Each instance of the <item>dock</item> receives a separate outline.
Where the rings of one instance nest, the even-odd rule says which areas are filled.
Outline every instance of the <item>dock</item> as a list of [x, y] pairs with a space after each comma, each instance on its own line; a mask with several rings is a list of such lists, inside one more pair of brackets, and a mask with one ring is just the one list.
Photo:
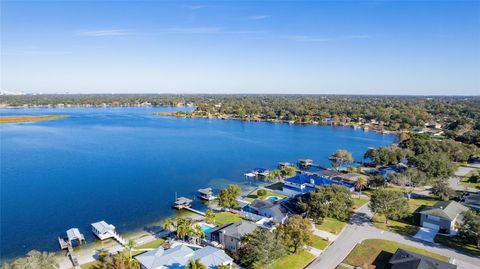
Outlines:
[[192, 200], [185, 197], [177, 197], [173, 205], [174, 208], [179, 210], [184, 209], [200, 215], [203, 216], [207, 215], [203, 212], [196, 210], [191, 207], [192, 205]]
[[65, 238], [58, 237], [59, 242], [61, 250], [66, 249], [67, 253], [67, 255], [72, 263], [72, 264], [75, 269], [79, 269], [81, 268], [77, 257], [74, 252], [73, 248], [70, 242], [69, 241], [64, 239]]

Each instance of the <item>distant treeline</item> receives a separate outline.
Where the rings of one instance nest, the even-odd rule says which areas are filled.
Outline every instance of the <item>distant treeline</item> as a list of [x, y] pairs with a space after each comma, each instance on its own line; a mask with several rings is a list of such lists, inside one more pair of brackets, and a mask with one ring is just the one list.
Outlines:
[[177, 116], [187, 116], [225, 118], [249, 120], [286, 121], [298, 123], [327, 123], [337, 125], [349, 125], [378, 130], [400, 131], [405, 130], [411, 131], [414, 127], [426, 127], [443, 131], [443, 135], [466, 143], [480, 145], [480, 97], [463, 97], [389, 96], [305, 95], [188, 95], [134, 94], [91, 95], [33, 95], [1, 96], [2, 104], [12, 106], [44, 106], [48, 105], [83, 106], [132, 106], [136, 105], [173, 106], [190, 104], [197, 107], [195, 111], [188, 113], [181, 113]]

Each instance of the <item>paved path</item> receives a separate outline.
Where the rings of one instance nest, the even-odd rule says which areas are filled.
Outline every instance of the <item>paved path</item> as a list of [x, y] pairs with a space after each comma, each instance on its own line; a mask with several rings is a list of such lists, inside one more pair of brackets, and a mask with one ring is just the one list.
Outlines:
[[371, 222], [372, 213], [366, 205], [353, 215], [347, 227], [341, 235], [315, 260], [306, 268], [313, 269], [333, 269], [345, 259], [358, 242], [359, 243], [366, 239], [374, 238], [385, 239], [420, 248], [453, 258], [469, 265], [471, 269], [480, 269], [480, 258], [472, 255], [460, 253], [455, 250], [436, 244], [419, 241], [411, 237], [407, 237], [397, 234], [381, 230], [373, 226]]
[[313, 230], [315, 235], [328, 240], [329, 241], [334, 241], [336, 240], [338, 236], [332, 233], [327, 232], [322, 230], [317, 229], [314, 224]]
[[477, 192], [478, 190], [479, 189], [464, 186], [459, 183], [459, 181], [465, 177], [465, 175], [472, 171], [480, 169], [480, 164], [478, 163], [471, 163], [473, 164], [469, 164], [466, 166], [459, 167], [455, 173], [454, 177], [449, 178], [449, 183], [451, 187], [455, 190], [466, 191], [473, 192]]

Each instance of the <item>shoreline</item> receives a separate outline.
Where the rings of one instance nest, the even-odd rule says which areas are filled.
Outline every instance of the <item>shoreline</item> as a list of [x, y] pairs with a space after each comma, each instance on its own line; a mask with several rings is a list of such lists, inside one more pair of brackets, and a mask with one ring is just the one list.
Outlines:
[[0, 124], [7, 124], [26, 123], [53, 120], [64, 118], [68, 118], [70, 116], [68, 115], [0, 115]]

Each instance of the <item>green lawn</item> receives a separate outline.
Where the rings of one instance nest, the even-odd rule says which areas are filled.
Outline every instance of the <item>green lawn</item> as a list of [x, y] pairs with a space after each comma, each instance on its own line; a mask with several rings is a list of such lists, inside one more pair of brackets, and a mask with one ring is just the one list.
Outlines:
[[283, 185], [285, 184], [281, 182], [277, 182], [270, 185], [266, 186], [265, 187], [265, 188], [273, 190], [283, 190]]
[[368, 239], [357, 245], [343, 262], [351, 265], [361, 267], [365, 269], [387, 269], [391, 266], [387, 263], [391, 257], [398, 248], [402, 248], [419, 254], [435, 258], [444, 261], [448, 261], [447, 257], [421, 249], [398, 243], [397, 242], [379, 239]]
[[385, 219], [383, 215], [376, 214], [373, 219], [373, 224], [378, 228], [394, 232], [400, 234], [408, 236], [414, 236], [419, 229], [418, 224], [418, 215], [414, 213], [423, 210], [425, 207], [434, 205], [438, 200], [434, 198], [428, 197], [424, 197], [422, 198], [413, 198], [408, 201], [409, 205], [409, 210], [410, 214], [408, 217], [398, 220], [389, 220], [387, 225], [384, 222]]
[[136, 249], [142, 249], [157, 248], [161, 246], [165, 241], [166, 240], [161, 238], [150, 242], [133, 247]]
[[480, 189], [480, 183], [476, 183], [472, 182], [469, 181], [470, 176], [472, 176], [473, 172], [472, 170], [471, 172], [467, 173], [463, 179], [461, 179], [459, 183], [462, 185], [467, 187]]
[[292, 269], [301, 269], [303, 268], [315, 258], [315, 256], [307, 251], [303, 251], [296, 254], [291, 254], [284, 256], [280, 258], [274, 262], [269, 266], [264, 266], [259, 269], [287, 269], [285, 268]]
[[437, 235], [434, 240], [435, 240], [435, 242], [439, 243], [448, 247], [454, 249], [472, 254], [476, 256], [480, 256], [480, 249], [474, 244], [472, 244], [468, 242], [466, 242], [460, 238], [455, 236], [454, 237], [450, 237], [441, 235]]
[[242, 220], [242, 218], [240, 215], [231, 213], [229, 212], [221, 212], [215, 214], [215, 224], [218, 225], [222, 225], [231, 222], [233, 223], [238, 222]]
[[314, 235], [311, 243], [310, 246], [315, 248], [318, 249], [323, 250], [329, 245], [329, 241], [326, 240], [318, 236]]
[[252, 202], [250, 201], [252, 201], [256, 199], [265, 199], [269, 196], [276, 196], [281, 198], [285, 198], [287, 196], [280, 194], [279, 194], [269, 190], [266, 190], [266, 195], [262, 196], [258, 196], [257, 191], [258, 193], [258, 189], [257, 189], [246, 196], [244, 200]]
[[335, 234], [337, 234], [346, 226], [346, 222], [343, 222], [339, 220], [332, 218], [329, 217], [325, 218], [322, 224], [317, 224], [315, 225], [317, 229], [321, 230]]
[[355, 198], [351, 199], [353, 200], [353, 208], [351, 209], [355, 210], [366, 204], [369, 200], [361, 198]]

